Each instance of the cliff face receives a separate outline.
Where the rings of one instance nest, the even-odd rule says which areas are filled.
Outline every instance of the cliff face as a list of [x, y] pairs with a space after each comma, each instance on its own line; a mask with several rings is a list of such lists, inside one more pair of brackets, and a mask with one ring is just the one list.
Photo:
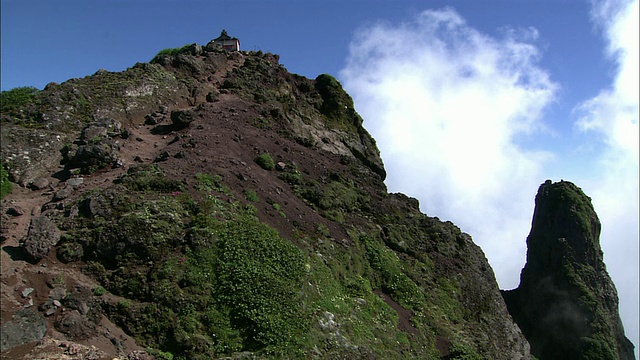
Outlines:
[[590, 200], [575, 184], [564, 181], [553, 183], [547, 180], [538, 190], [531, 231], [527, 239], [528, 250], [526, 264], [521, 274], [521, 283], [517, 289], [502, 292], [510, 312], [531, 344], [532, 354], [542, 360], [553, 359], [634, 359], [633, 346], [625, 336], [618, 312], [618, 299], [615, 287], [606, 270], [599, 241], [601, 226]]
[[[21, 307], [30, 308], [29, 316], [44, 319], [55, 336], [41, 340], [30, 353], [43, 353], [42, 346], [62, 339], [96, 344], [104, 356], [138, 357], [143, 348], [161, 358], [210, 359], [219, 357], [342, 358], [530, 359], [529, 346], [508, 313], [492, 271], [480, 248], [454, 224], [420, 213], [417, 200], [387, 192], [383, 182], [385, 171], [375, 144], [338, 81], [327, 74], [312, 80], [286, 72], [275, 55], [258, 52], [230, 52], [194, 45], [157, 55], [152, 61], [118, 73], [100, 71], [88, 77], [50, 85], [2, 115], [2, 158], [13, 182], [21, 184], [3, 203], [2, 302], [3, 356], [25, 359], [26, 345], [12, 350], [5, 345], [25, 343], [10, 336], [24, 321]], [[58, 231], [39, 232], [28, 227], [31, 217], [45, 219]], [[26, 256], [26, 244], [40, 251]], [[51, 351], [63, 351], [65, 346], [51, 346]]]

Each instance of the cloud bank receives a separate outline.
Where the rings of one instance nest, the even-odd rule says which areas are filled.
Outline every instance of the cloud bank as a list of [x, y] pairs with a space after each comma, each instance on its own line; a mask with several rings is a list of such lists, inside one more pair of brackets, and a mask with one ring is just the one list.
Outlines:
[[615, 72], [610, 87], [602, 90], [595, 96], [578, 105], [575, 110], [579, 117], [575, 124], [576, 131], [594, 135], [599, 142], [594, 148], [593, 163], [601, 169], [599, 176], [586, 186], [585, 190], [592, 196], [594, 206], [603, 224], [601, 241], [608, 269], [617, 286], [620, 299], [620, 309], [627, 335], [636, 345], [636, 357], [638, 357], [639, 322], [638, 307], [638, 273], [639, 263], [638, 259], [639, 183], [639, 94], [639, 2], [635, 1], [605, 1], [594, 4], [591, 15], [594, 22], [603, 32], [607, 44], [606, 55], [615, 63]]
[[346, 88], [354, 98], [357, 109], [365, 120], [365, 125], [377, 141], [388, 172], [386, 183], [391, 191], [399, 191], [418, 198], [425, 213], [452, 221], [473, 236], [486, 253], [502, 288], [515, 288], [519, 282], [519, 273], [525, 262], [526, 248], [525, 240], [529, 230], [537, 187], [543, 182], [542, 167], [551, 154], [539, 150], [525, 149], [517, 142], [547, 130], [540, 119], [546, 106], [552, 102], [557, 87], [537, 64], [540, 54], [534, 43], [538, 32], [534, 29], [504, 29], [502, 39], [491, 38], [473, 29], [451, 8], [437, 11], [424, 11], [409, 22], [398, 25], [378, 23], [360, 29], [351, 43], [347, 65], [340, 74]]

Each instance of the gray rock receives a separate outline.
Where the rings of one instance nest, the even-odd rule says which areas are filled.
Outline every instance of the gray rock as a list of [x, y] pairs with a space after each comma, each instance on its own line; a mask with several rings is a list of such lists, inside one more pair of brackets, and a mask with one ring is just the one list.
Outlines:
[[72, 195], [74, 190], [72, 186], [65, 186], [64, 188], [55, 192], [52, 199], [54, 202], [63, 200], [67, 198]]
[[11, 180], [23, 187], [27, 187], [38, 178], [47, 178], [53, 173], [59, 171], [58, 165], [62, 159], [60, 148], [64, 143], [72, 141], [75, 136], [73, 132], [62, 133], [45, 129], [38, 129], [26, 128], [3, 123], [0, 132], [0, 150], [3, 160], [7, 166]]
[[0, 337], [1, 339], [0, 344], [3, 352], [14, 347], [42, 339], [44, 336], [47, 329], [47, 321], [34, 309], [24, 309], [16, 312], [11, 321], [6, 322], [1, 325]]
[[22, 297], [25, 298], [29, 297], [34, 290], [34, 288], [25, 288], [21, 293]]
[[164, 121], [166, 117], [162, 114], [155, 112], [153, 112], [153, 113], [145, 115], [145, 124], [150, 125], [156, 125]]
[[37, 262], [48, 255], [51, 247], [56, 245], [60, 238], [60, 231], [53, 222], [44, 216], [39, 216], [32, 218], [24, 244], [24, 249], [27, 255], [33, 262]]
[[79, 211], [87, 216], [94, 217], [99, 216], [106, 219], [111, 217], [115, 211], [121, 210], [129, 206], [129, 198], [126, 196], [127, 190], [124, 186], [117, 185], [112, 187], [108, 188], [101, 192], [89, 194], [79, 205]]
[[50, 183], [48, 179], [44, 178], [37, 178], [29, 186], [31, 189], [38, 190], [44, 189], [48, 187]]
[[79, 138], [77, 143], [67, 147], [64, 156], [67, 167], [76, 168], [80, 168], [83, 173], [87, 174], [106, 167], [113, 167], [119, 159], [118, 155], [119, 145], [113, 138], [122, 134], [122, 127], [120, 122], [111, 118], [103, 118], [95, 122], [91, 123], [84, 127]]
[[66, 185], [69, 186], [73, 187], [77, 187], [83, 184], [84, 182], [84, 178], [80, 177], [76, 178], [71, 178], [66, 181]]
[[90, 142], [98, 139], [99, 138], [107, 137], [107, 128], [99, 126], [96, 124], [91, 124], [83, 129], [80, 139], [86, 142]]
[[82, 297], [76, 296], [71, 296], [67, 299], [65, 299], [65, 306], [71, 309], [76, 310], [82, 315], [86, 315], [89, 313], [90, 307], [87, 303]]
[[79, 146], [77, 150], [67, 164], [72, 167], [79, 167], [83, 173], [88, 174], [100, 169], [114, 166], [119, 159], [118, 152], [119, 148], [117, 144], [109, 138], [105, 138], [90, 144]]
[[160, 153], [154, 160], [155, 163], [160, 162], [162, 162], [168, 160], [171, 156], [168, 151], [164, 151]]
[[55, 306], [50, 306], [52, 307], [47, 308], [45, 312], [45, 316], [50, 316], [56, 313], [57, 309]]
[[50, 299], [58, 301], [63, 299], [65, 297], [66, 293], [66, 289], [63, 287], [57, 287], [49, 291], [49, 297]]
[[189, 45], [188, 49], [191, 55], [201, 55], [203, 51], [202, 46], [196, 43]]

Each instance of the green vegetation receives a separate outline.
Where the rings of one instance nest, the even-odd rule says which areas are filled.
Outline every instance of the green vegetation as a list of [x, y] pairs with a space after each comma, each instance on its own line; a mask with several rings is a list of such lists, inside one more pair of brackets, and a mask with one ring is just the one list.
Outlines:
[[134, 191], [139, 191], [152, 190], [162, 192], [172, 192], [184, 190], [182, 184], [178, 181], [169, 179], [165, 177], [160, 167], [154, 164], [144, 164], [138, 166], [132, 167], [128, 169], [126, 174], [117, 179], [114, 183], [121, 184]]
[[11, 193], [13, 188], [11, 182], [9, 181], [8, 174], [3, 164], [0, 164], [0, 200], [2, 200], [7, 194]]
[[472, 348], [468, 346], [458, 344], [453, 346], [450, 352], [448, 359], [455, 360], [484, 360], [485, 358], [481, 356]]
[[399, 259], [395, 253], [385, 247], [379, 242], [367, 236], [362, 236], [361, 239], [365, 245], [367, 257], [371, 266], [377, 273], [374, 279], [376, 287], [380, 287], [384, 292], [390, 295], [405, 308], [420, 311], [424, 301], [424, 296], [420, 289], [402, 270], [402, 265]]
[[580, 343], [578, 348], [579, 352], [579, 358], [589, 360], [612, 360], [619, 359], [614, 350], [612, 350], [612, 346], [604, 339], [600, 336], [596, 335], [596, 338], [592, 337], [584, 337], [580, 339]]
[[183, 46], [175, 48], [166, 48], [158, 52], [151, 61], [153, 63], [159, 56], [166, 55], [174, 56], [179, 54], [188, 52], [189, 50], [193, 45], [194, 44], [187, 44]]
[[105, 294], [107, 292], [105, 288], [101, 286], [98, 286], [92, 289], [92, 294], [96, 296], [101, 296]]
[[567, 209], [566, 211], [576, 216], [579, 225], [583, 233], [587, 236], [594, 237], [592, 226], [592, 220], [597, 218], [590, 198], [584, 194], [582, 190], [571, 182], [564, 181], [556, 183], [552, 183], [549, 181], [542, 185], [539, 194], [544, 194], [548, 200], [547, 204], [549, 211], [545, 213], [553, 214], [559, 211], [559, 209]]
[[255, 162], [262, 168], [269, 171], [273, 170], [275, 168], [275, 164], [273, 159], [269, 153], [263, 153], [254, 159]]
[[[96, 296], [108, 291], [124, 299], [105, 305], [108, 317], [160, 358], [189, 359], [208, 359], [250, 350], [259, 357], [304, 358], [311, 356], [319, 344], [325, 344], [319, 350], [326, 357], [350, 357], [399, 358], [398, 345], [410, 354], [427, 358], [436, 357], [435, 342], [426, 338], [419, 341], [398, 330], [399, 315], [373, 291], [383, 291], [413, 313], [415, 326], [426, 326], [428, 319], [422, 315], [426, 300], [414, 278], [426, 274], [418, 267], [419, 274], [406, 271], [406, 265], [379, 237], [355, 232], [350, 235], [353, 243], [349, 252], [334, 244], [328, 226], [319, 223], [314, 231], [323, 241], [303, 235], [299, 248], [257, 219], [255, 207], [235, 200], [218, 175], [196, 174], [196, 188], [201, 194], [197, 200], [185, 194], [166, 193], [164, 175], [154, 166], [142, 165], [123, 176], [120, 181], [130, 193], [120, 199], [108, 188], [96, 191], [79, 202], [80, 207], [90, 199], [94, 204], [93, 213], [81, 211], [79, 218], [66, 222], [67, 234], [59, 248], [81, 246], [81, 259], [87, 263], [85, 273], [92, 275], [102, 284], [93, 290]], [[255, 191], [245, 190], [245, 201], [254, 201]], [[282, 212], [279, 203], [269, 202], [274, 210]], [[98, 204], [115, 208], [109, 210], [101, 209]], [[347, 206], [341, 202], [331, 206]]]
[[255, 202], [259, 201], [259, 198], [255, 190], [247, 189], [243, 191], [246, 199], [251, 202]]
[[32, 87], [17, 87], [10, 90], [0, 92], [0, 113], [4, 114], [8, 114], [17, 115], [16, 112], [21, 108], [33, 101], [35, 97], [35, 94], [39, 92], [38, 88]]
[[303, 180], [303, 178], [301, 172], [294, 167], [292, 167], [288, 166], [285, 170], [278, 175], [278, 178], [291, 185], [298, 185], [302, 184]]
[[320, 94], [322, 100], [317, 109], [324, 115], [327, 120], [327, 126], [331, 128], [335, 128], [352, 133], [357, 132], [363, 121], [354, 108], [352, 99], [344, 90], [338, 80], [327, 74], [321, 74], [316, 79], [316, 88]]
[[155, 357], [155, 359], [160, 360], [173, 360], [174, 358], [173, 354], [169, 352], [164, 352], [160, 350], [147, 347], [146, 350], [149, 354]]

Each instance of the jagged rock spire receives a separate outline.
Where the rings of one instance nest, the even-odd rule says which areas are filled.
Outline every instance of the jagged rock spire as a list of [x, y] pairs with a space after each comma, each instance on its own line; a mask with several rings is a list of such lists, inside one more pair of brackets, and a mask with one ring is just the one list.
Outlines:
[[601, 225], [590, 199], [573, 183], [565, 181], [553, 183], [548, 179], [538, 190], [531, 231], [527, 239], [527, 262], [521, 274], [521, 283], [517, 289], [503, 292], [509, 311], [531, 344], [532, 354], [542, 360], [557, 359], [634, 359], [633, 346], [626, 337], [618, 312], [618, 296], [614, 285], [606, 270], [599, 241]]

